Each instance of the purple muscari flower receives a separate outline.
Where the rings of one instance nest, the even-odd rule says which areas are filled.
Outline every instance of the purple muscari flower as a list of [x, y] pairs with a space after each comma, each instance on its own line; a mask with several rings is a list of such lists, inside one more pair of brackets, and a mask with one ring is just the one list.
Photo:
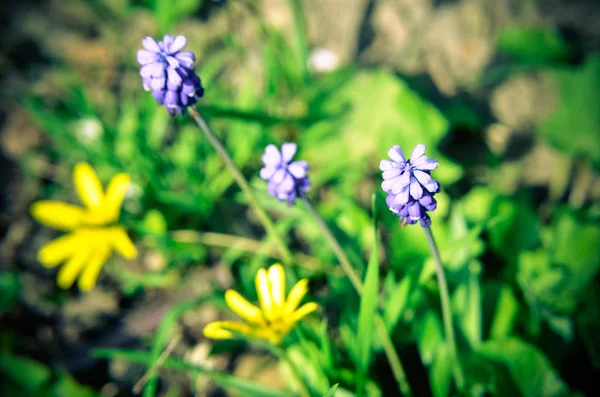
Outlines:
[[414, 149], [409, 160], [407, 161], [400, 147], [396, 144], [387, 152], [391, 160], [382, 160], [379, 167], [383, 172], [383, 179], [382, 188], [388, 195], [386, 202], [391, 211], [401, 217], [401, 223], [415, 224], [419, 220], [422, 226], [427, 227], [432, 223], [426, 211], [432, 211], [436, 209], [437, 203], [433, 196], [441, 189], [439, 183], [431, 178], [430, 172], [439, 166], [438, 162], [425, 156], [425, 145], [419, 144]]
[[287, 201], [290, 205], [294, 203], [297, 197], [305, 197], [306, 192], [310, 189], [310, 183], [308, 179], [307, 172], [309, 167], [307, 161], [292, 161], [296, 151], [297, 147], [295, 143], [284, 143], [280, 152], [275, 145], [271, 144], [265, 148], [265, 152], [262, 157], [265, 167], [260, 170], [260, 177], [268, 181], [268, 193], [281, 201]]
[[152, 94], [158, 103], [165, 106], [170, 115], [181, 114], [186, 107], [195, 104], [197, 99], [203, 96], [204, 90], [201, 85], [201, 79], [196, 75], [193, 65], [195, 57], [191, 51], [181, 51], [186, 43], [186, 38], [180, 35], [175, 37], [167, 34], [162, 41], [156, 42], [152, 37], [147, 37], [142, 40], [142, 44], [145, 49], [137, 50], [137, 61], [142, 65], [140, 72], [144, 89], [152, 91]]

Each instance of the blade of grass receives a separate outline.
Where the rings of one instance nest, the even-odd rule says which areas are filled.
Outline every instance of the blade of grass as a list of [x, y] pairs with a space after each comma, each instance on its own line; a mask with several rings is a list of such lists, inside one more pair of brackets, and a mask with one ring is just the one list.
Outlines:
[[322, 397], [333, 397], [336, 390], [339, 385], [339, 383], [334, 385], [329, 389], [329, 391]]
[[[151, 357], [151, 364], [148, 371], [144, 376], [147, 380], [144, 390], [143, 397], [154, 397], [156, 393], [158, 378], [158, 371], [160, 363], [161, 355], [171, 336], [171, 331], [178, 320], [183, 313], [196, 307], [206, 301], [208, 297], [201, 297], [196, 299], [181, 302], [172, 307], [164, 316], [152, 342]], [[144, 386], [141, 382], [139, 388]]]
[[[279, 390], [273, 389], [265, 385], [222, 372], [187, 363], [181, 360], [173, 358], [167, 358], [163, 364], [163, 368], [186, 371], [196, 374], [201, 374], [209, 376], [216, 383], [225, 388], [235, 389], [243, 393], [244, 396], [255, 397], [295, 397], [295, 394]], [[108, 359], [119, 358], [129, 361], [147, 365], [151, 365], [151, 354], [147, 352], [118, 349], [96, 349], [92, 352], [95, 357]]]
[[373, 223], [374, 243], [367, 269], [360, 304], [358, 322], [358, 328], [357, 337], [360, 342], [360, 347], [357, 365], [357, 395], [361, 395], [363, 390], [369, 365], [373, 333], [373, 324], [378, 305], [379, 271], [378, 251], [377, 242], [377, 224], [376, 201], [375, 193], [372, 198]]

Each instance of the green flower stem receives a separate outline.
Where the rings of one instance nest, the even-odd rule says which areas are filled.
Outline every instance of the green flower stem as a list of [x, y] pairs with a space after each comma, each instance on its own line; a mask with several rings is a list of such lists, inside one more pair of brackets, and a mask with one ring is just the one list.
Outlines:
[[448, 289], [442, 261], [433, 235], [429, 227], [423, 227], [425, 234], [436, 265], [436, 271], [438, 282], [442, 312], [444, 326], [447, 346], [452, 361], [454, 361], [453, 369], [456, 386], [461, 392], [464, 388], [464, 377], [457, 354], [457, 350], [452, 321], [452, 317]]
[[[382, 344], [389, 363], [402, 395], [407, 396], [411, 396], [412, 392], [409, 384], [401, 361], [394, 348], [393, 343], [388, 333], [384, 321], [377, 312], [375, 319], [376, 332]], [[362, 296], [363, 289], [363, 285], [359, 277], [350, 263], [345, 253], [331, 231], [322, 218], [306, 198], [303, 200], [308, 210], [319, 226], [329, 244], [334, 252], [344, 271], [359, 295]]]
[[250, 205], [255, 211], [266, 230], [268, 234], [278, 246], [285, 264], [291, 264], [293, 261], [293, 256], [277, 232], [271, 219], [258, 203], [248, 183], [219, 140], [206, 121], [194, 107], [188, 107], [189, 114], [204, 133], [210, 142], [232, 173], [236, 181], [248, 200]]

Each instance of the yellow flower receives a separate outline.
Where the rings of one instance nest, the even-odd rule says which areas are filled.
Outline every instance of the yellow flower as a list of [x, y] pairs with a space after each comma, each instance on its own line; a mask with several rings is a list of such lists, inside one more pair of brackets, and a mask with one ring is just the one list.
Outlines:
[[79, 275], [78, 285], [80, 289], [86, 291], [93, 288], [103, 265], [114, 249], [129, 260], [137, 255], [136, 249], [123, 227], [113, 224], [118, 221], [122, 202], [130, 182], [129, 174], [120, 173], [113, 177], [105, 193], [93, 168], [88, 163], [78, 163], [74, 169], [74, 183], [77, 194], [85, 207], [79, 207], [63, 202], [46, 200], [34, 203], [30, 209], [32, 216], [42, 224], [58, 230], [70, 232], [46, 244], [38, 253], [38, 258], [45, 267], [51, 268], [65, 262], [58, 272], [57, 283], [61, 288], [70, 288]]
[[280, 343], [284, 336], [288, 334], [301, 319], [317, 309], [318, 305], [314, 301], [297, 308], [308, 290], [308, 279], [303, 279], [296, 283], [289, 293], [286, 300], [285, 293], [285, 275], [283, 267], [279, 264], [275, 264], [267, 270], [261, 268], [256, 275], [255, 282], [260, 305], [260, 308], [250, 303], [237, 292], [233, 290], [227, 290], [225, 294], [225, 301], [232, 311], [247, 322], [219, 321], [210, 323], [204, 329], [204, 335], [209, 338], [216, 339], [229, 339], [235, 337], [234, 333], [267, 340], [275, 344]]

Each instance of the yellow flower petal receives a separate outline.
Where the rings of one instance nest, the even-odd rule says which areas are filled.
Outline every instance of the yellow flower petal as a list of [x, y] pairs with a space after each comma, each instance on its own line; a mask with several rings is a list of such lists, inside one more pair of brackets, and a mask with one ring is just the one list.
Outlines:
[[91, 247], [88, 245], [81, 245], [70, 259], [59, 270], [57, 277], [57, 284], [62, 288], [67, 289], [71, 287], [74, 281], [80, 273], [89, 257]]
[[214, 322], [207, 324], [203, 330], [203, 334], [208, 338], [213, 339], [230, 339], [234, 337], [234, 336], [231, 332], [226, 330], [222, 328], [222, 323], [224, 323], [220, 321], [216, 321], [218, 322]]
[[265, 326], [266, 324], [263, 318], [261, 310], [257, 307], [248, 302], [248, 301], [237, 292], [233, 290], [227, 290], [225, 293], [225, 300], [227, 304], [231, 309], [235, 313], [242, 318], [252, 323]]
[[80, 247], [79, 240], [81, 236], [77, 231], [57, 238], [42, 247], [38, 254], [38, 259], [42, 264], [44, 266], [50, 268], [57, 266], [75, 253]]
[[270, 267], [268, 271], [268, 275], [273, 303], [274, 316], [278, 317], [281, 316], [285, 303], [285, 273], [283, 267], [279, 264], [275, 264]]
[[308, 291], [308, 285], [309, 279], [303, 279], [296, 283], [289, 293], [285, 306], [284, 312], [288, 315], [294, 312], [297, 308], [304, 297]]
[[100, 272], [104, 264], [111, 254], [111, 250], [109, 246], [102, 246], [91, 253], [89, 261], [85, 266], [78, 282], [79, 289], [83, 291], [88, 291], [94, 288]]
[[288, 321], [292, 323], [292, 324], [296, 323], [302, 319], [304, 317], [309, 314], [318, 309], [318, 305], [314, 302], [311, 302], [307, 303], [302, 306], [292, 314]]
[[261, 338], [269, 340], [272, 336], [268, 329], [262, 328], [254, 328], [245, 323], [229, 321], [217, 321], [209, 324], [204, 328], [203, 332], [206, 337], [214, 339], [229, 339], [234, 338], [238, 333], [247, 337]]
[[134, 259], [137, 255], [137, 251], [135, 246], [127, 234], [123, 227], [117, 226], [106, 230], [110, 237], [110, 241], [112, 241], [113, 246], [117, 252], [127, 259]]
[[80, 225], [85, 216], [85, 212], [82, 208], [69, 204], [57, 201], [52, 201], [46, 200], [34, 203], [30, 208], [30, 212], [34, 219], [47, 226], [59, 230], [66, 231], [70, 231]]
[[267, 321], [271, 321], [274, 319], [273, 304], [269, 280], [267, 275], [267, 271], [263, 268], [260, 268], [256, 275], [255, 282], [256, 289], [260, 304], [263, 314]]
[[105, 197], [102, 206], [102, 210], [105, 214], [109, 223], [118, 220], [122, 203], [130, 183], [130, 175], [123, 173], [119, 173], [112, 179], [107, 188]]
[[77, 163], [74, 169], [74, 184], [79, 197], [83, 204], [90, 209], [94, 209], [100, 207], [104, 198], [103, 189], [95, 171], [88, 163]]

